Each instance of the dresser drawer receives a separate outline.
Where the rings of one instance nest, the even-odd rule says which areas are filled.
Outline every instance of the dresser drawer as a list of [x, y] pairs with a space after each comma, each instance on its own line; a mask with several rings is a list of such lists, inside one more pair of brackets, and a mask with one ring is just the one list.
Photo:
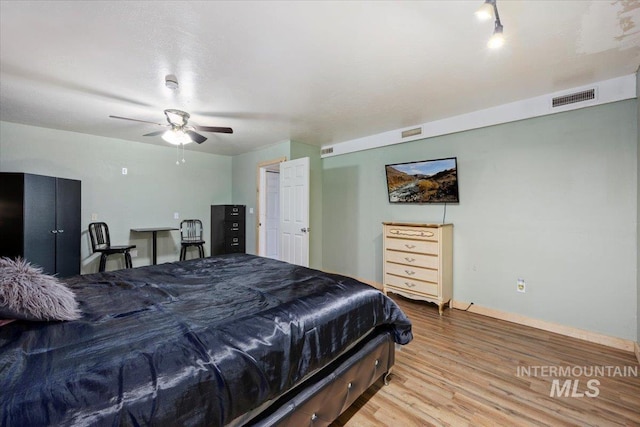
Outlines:
[[386, 237], [405, 238], [423, 240], [438, 241], [439, 235], [439, 228], [418, 227], [400, 226], [392, 226], [388, 225], [390, 226], [386, 226]]
[[438, 271], [429, 269], [387, 262], [385, 271], [390, 274], [406, 277], [406, 278], [437, 283], [438, 281]]
[[435, 269], [439, 269], [439, 261], [438, 256], [415, 253], [402, 252], [391, 250], [386, 250], [386, 260], [394, 263]]
[[438, 297], [438, 285], [434, 283], [430, 283], [391, 275], [386, 273], [385, 278], [386, 285], [400, 289], [407, 290], [407, 291], [416, 292], [435, 297]]
[[387, 249], [409, 252], [438, 255], [438, 243], [430, 241], [424, 241], [404, 239], [386, 238]]

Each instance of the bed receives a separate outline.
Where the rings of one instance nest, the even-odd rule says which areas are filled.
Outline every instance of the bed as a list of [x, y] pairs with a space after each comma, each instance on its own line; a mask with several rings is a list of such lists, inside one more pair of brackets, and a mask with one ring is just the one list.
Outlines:
[[75, 293], [83, 318], [65, 322], [36, 322], [16, 321], [0, 328], [0, 426], [72, 425], [77, 426], [128, 426], [149, 425], [214, 426], [329, 425], [369, 386], [392, 370], [396, 345], [406, 344], [412, 340], [411, 323], [397, 305], [381, 292], [354, 279], [247, 254], [234, 254], [72, 277], [63, 281]]

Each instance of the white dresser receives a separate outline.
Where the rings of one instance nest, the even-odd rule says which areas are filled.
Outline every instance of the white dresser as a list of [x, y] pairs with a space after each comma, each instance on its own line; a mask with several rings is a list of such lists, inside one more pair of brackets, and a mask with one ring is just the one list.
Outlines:
[[383, 222], [384, 262], [383, 280], [385, 294], [391, 292], [410, 298], [436, 303], [441, 314], [446, 303], [451, 304], [453, 280], [452, 262], [453, 230], [453, 224], [433, 224], [394, 222]]

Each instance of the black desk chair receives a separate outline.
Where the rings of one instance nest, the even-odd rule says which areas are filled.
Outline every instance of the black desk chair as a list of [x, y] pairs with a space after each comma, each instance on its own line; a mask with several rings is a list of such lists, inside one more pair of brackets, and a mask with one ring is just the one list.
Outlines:
[[186, 220], [183, 220], [180, 225], [181, 241], [181, 248], [180, 259], [181, 261], [186, 259], [187, 248], [191, 246], [197, 246], [198, 248], [200, 258], [204, 257], [204, 246], [205, 242], [203, 239], [203, 230], [202, 221], [195, 219], [190, 219]]
[[90, 223], [88, 227], [92, 245], [92, 249], [94, 253], [98, 252], [101, 253], [99, 272], [104, 272], [105, 270], [107, 257], [114, 254], [123, 254], [125, 259], [125, 268], [132, 268], [131, 256], [129, 251], [134, 248], [136, 248], [136, 245], [131, 245], [111, 246], [109, 231], [107, 224], [103, 222], [97, 222], [95, 223]]

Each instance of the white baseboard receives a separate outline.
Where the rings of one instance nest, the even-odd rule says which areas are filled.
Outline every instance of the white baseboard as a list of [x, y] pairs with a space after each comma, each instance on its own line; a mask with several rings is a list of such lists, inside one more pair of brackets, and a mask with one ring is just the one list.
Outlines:
[[[587, 341], [630, 352], [634, 352], [640, 364], [640, 344], [634, 341], [585, 330], [569, 326], [558, 324], [521, 315], [502, 311], [476, 305], [470, 305], [469, 303], [453, 300], [452, 303], [453, 308], [464, 310], [474, 313], [531, 327]], [[380, 290], [383, 290], [383, 285], [375, 281], [354, 277], [355, 279], [360, 281]]]
[[635, 352], [640, 362], [640, 358], [638, 344], [631, 340], [610, 336], [596, 332], [588, 331], [573, 327], [536, 319], [513, 313], [505, 312], [476, 305], [469, 305], [469, 303], [453, 300], [453, 308], [460, 309], [494, 318], [532, 327], [567, 336], [631, 352]]

